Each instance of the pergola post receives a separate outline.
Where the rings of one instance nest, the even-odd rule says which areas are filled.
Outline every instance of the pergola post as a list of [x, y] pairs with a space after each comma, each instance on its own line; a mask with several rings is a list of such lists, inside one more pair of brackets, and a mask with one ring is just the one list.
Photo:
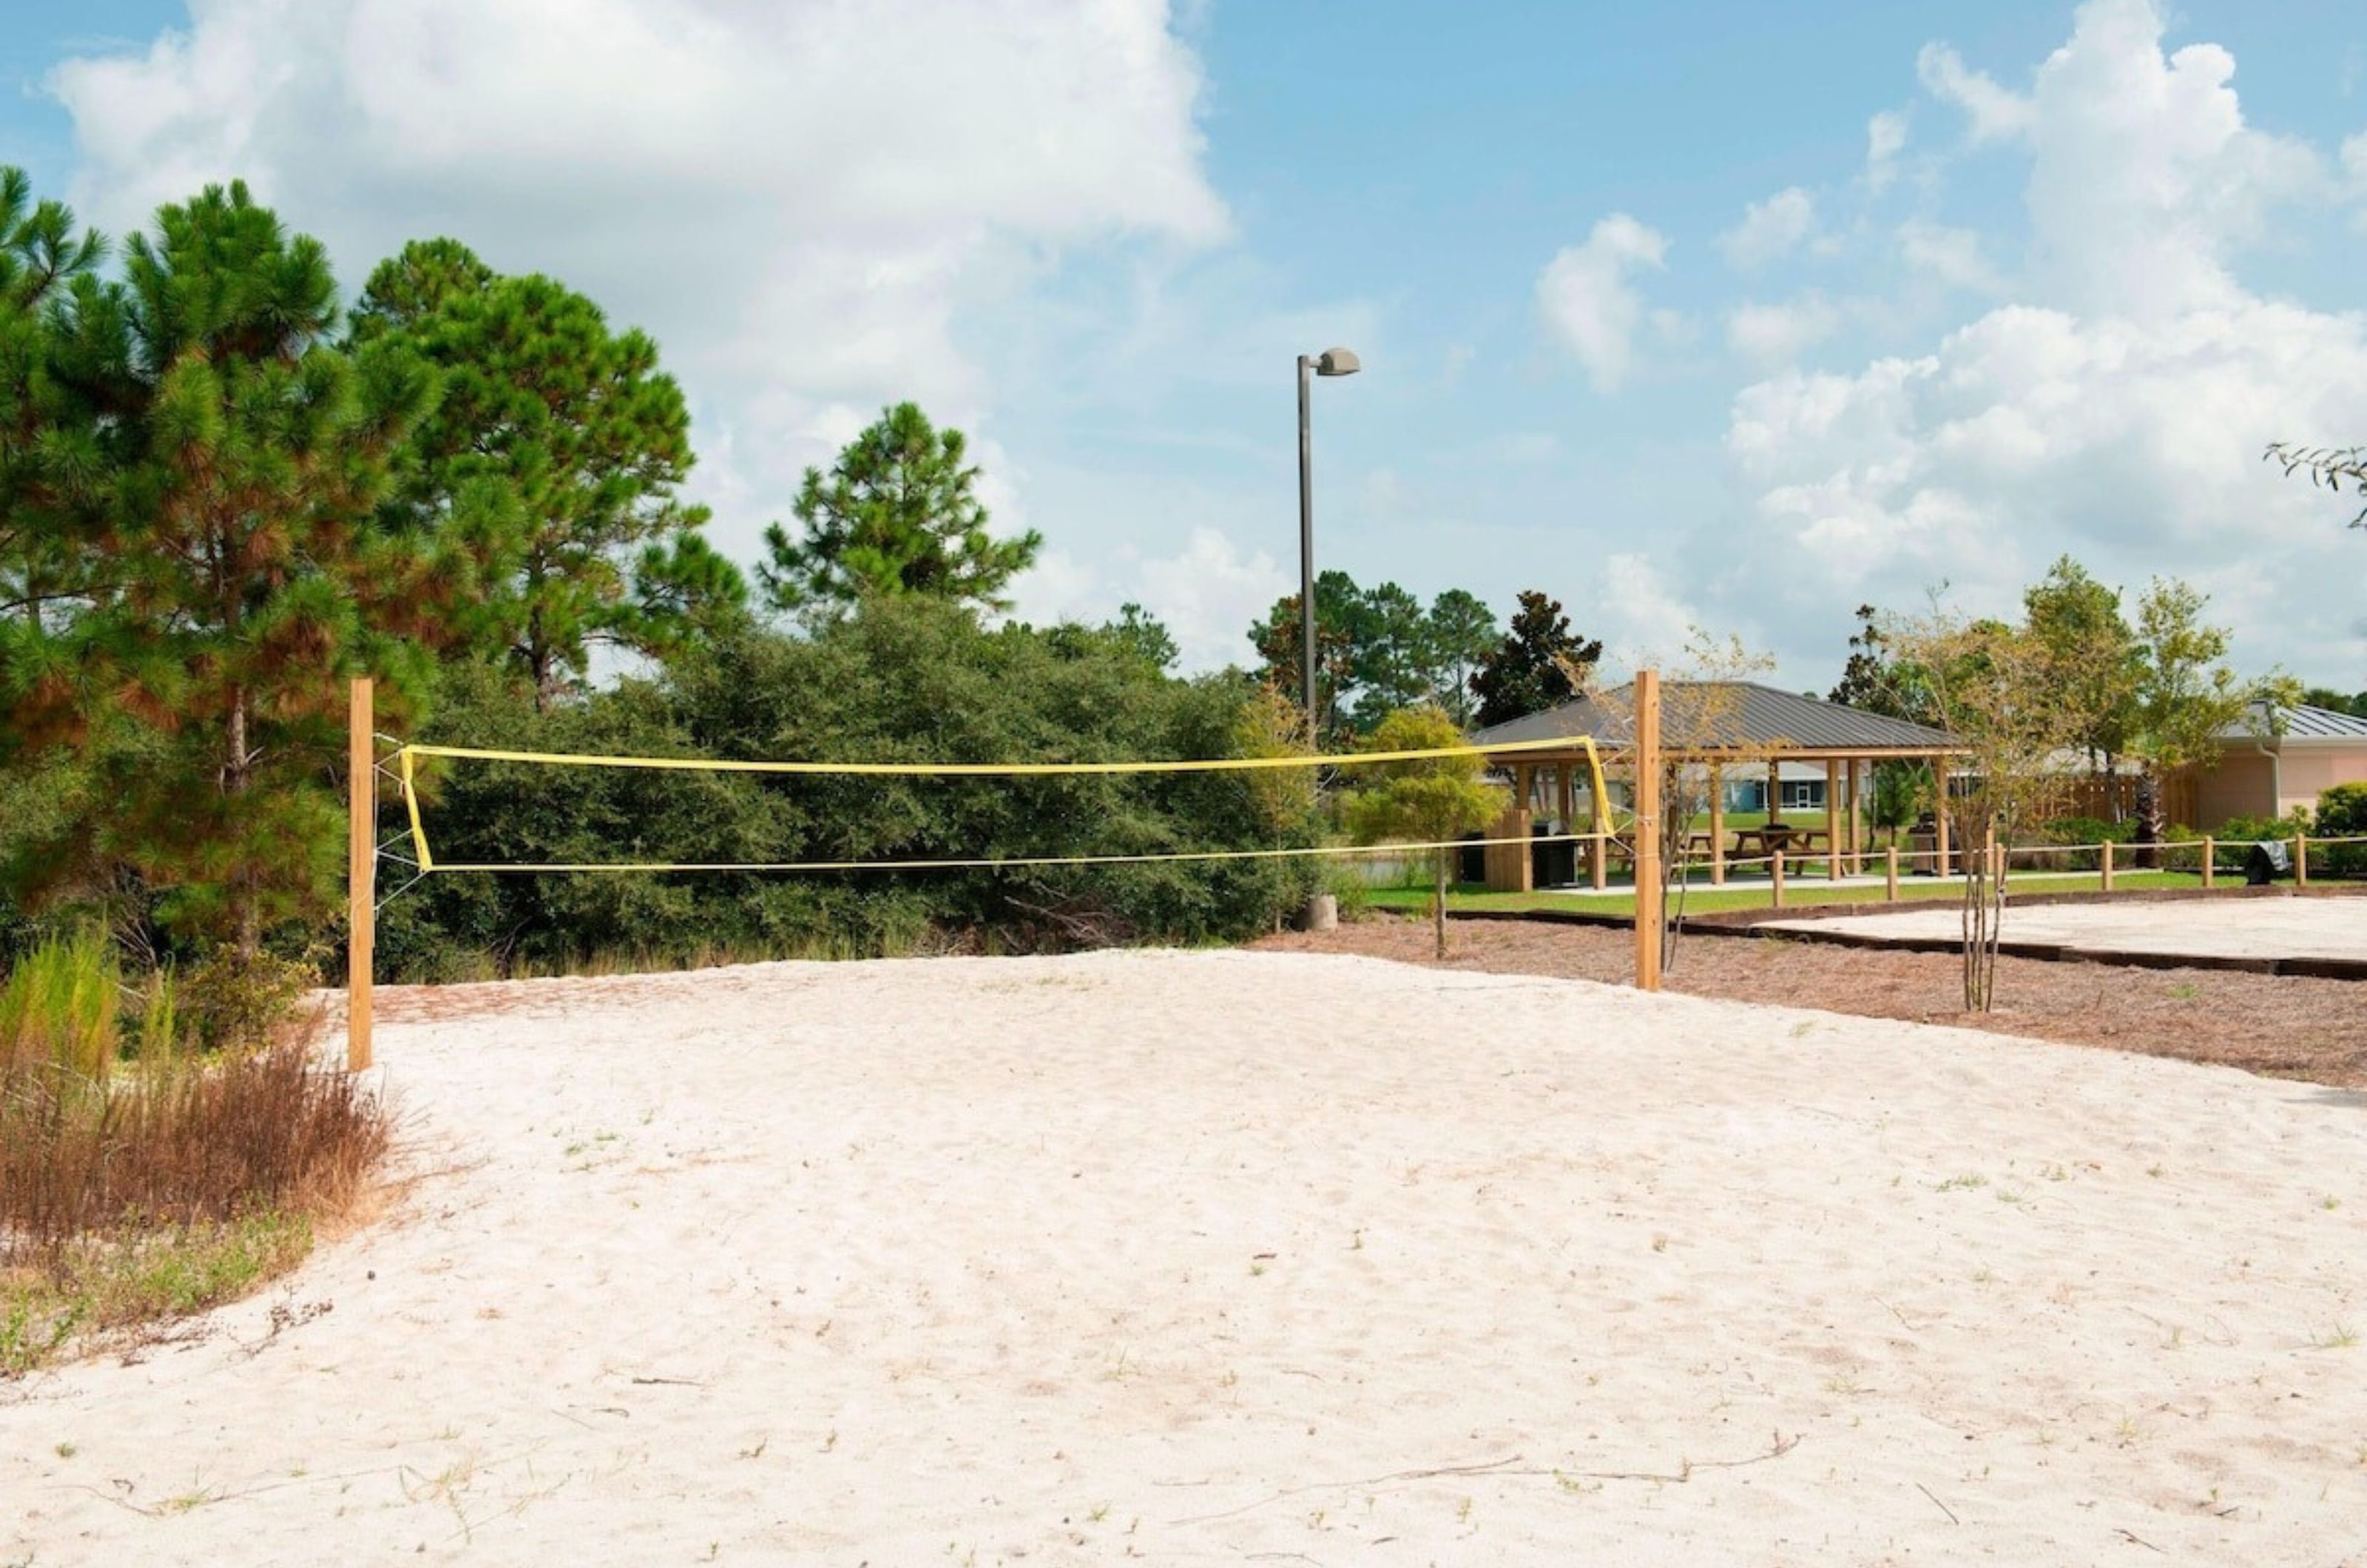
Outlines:
[[1950, 874], [1951, 831], [1949, 803], [1947, 791], [1948, 778], [1945, 756], [1935, 756], [1931, 759], [1937, 788], [1935, 813], [1935, 845], [1936, 858], [1935, 874], [1943, 879]]
[[1589, 791], [1591, 805], [1591, 838], [1588, 844], [1589, 875], [1592, 888], [1600, 892], [1607, 886], [1607, 843], [1608, 805], [1604, 795], [1606, 786], [1597, 788], [1599, 781], [1591, 779]]
[[1712, 886], [1722, 886], [1726, 881], [1725, 863], [1726, 860], [1722, 769], [1715, 763], [1709, 765], [1710, 863]]
[[1852, 758], [1845, 761], [1847, 829], [1849, 847], [1849, 869], [1852, 876], [1863, 874], [1864, 868], [1864, 847], [1862, 832], [1860, 778], [1860, 759]]
[[1781, 822], [1781, 762], [1779, 758], [1771, 757], [1768, 767], [1766, 823], [1772, 827]]
[[1842, 847], [1840, 832], [1840, 765], [1838, 760], [1829, 758], [1826, 762], [1827, 785], [1826, 797], [1826, 819], [1829, 881], [1838, 882], [1842, 877]]

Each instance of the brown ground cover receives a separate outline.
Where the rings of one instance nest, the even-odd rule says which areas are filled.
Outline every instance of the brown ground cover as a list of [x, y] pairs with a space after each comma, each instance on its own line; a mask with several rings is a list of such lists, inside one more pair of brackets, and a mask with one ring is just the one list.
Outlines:
[[[1983, 1016], [1961, 1010], [1961, 963], [1955, 955], [1853, 949], [1772, 939], [1688, 936], [1666, 978], [1667, 988], [1704, 996], [1969, 1028], [2175, 1057], [2348, 1088], [2367, 1087], [2367, 983], [2198, 969], [2151, 969], [2002, 958], [1996, 1010]], [[1623, 930], [1515, 921], [1453, 922], [1449, 967], [1626, 983], [1632, 977], [1633, 936]], [[1252, 944], [1265, 950], [1355, 953], [1421, 964], [1432, 964], [1428, 922], [1383, 915], [1343, 925], [1331, 933], [1285, 933]]]

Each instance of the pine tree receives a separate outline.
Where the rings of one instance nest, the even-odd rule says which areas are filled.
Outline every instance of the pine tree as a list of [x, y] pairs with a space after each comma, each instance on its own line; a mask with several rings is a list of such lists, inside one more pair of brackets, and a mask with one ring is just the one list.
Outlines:
[[[1320, 572], [1316, 581], [1318, 648], [1316, 677], [1322, 717], [1320, 743], [1329, 746], [1340, 739], [1342, 705], [1352, 698], [1354, 688], [1354, 645], [1353, 633], [1362, 592], [1349, 574], [1336, 570]], [[1251, 626], [1248, 636], [1259, 654], [1259, 677], [1290, 702], [1304, 707], [1302, 668], [1304, 658], [1298, 594], [1278, 598], [1265, 617]]]
[[1004, 591], [1012, 579], [1031, 565], [1042, 543], [1036, 531], [1000, 538], [989, 532], [989, 513], [974, 494], [980, 470], [967, 462], [967, 439], [958, 429], [937, 430], [915, 403], [896, 404], [843, 449], [828, 473], [809, 468], [793, 510], [802, 530], [794, 539], [777, 522], [765, 534], [769, 561], [757, 569], [770, 605], [780, 611], [854, 605], [872, 597], [922, 595], [992, 611], [1010, 608]]
[[466, 550], [489, 614], [477, 637], [504, 648], [543, 702], [582, 681], [594, 646], [606, 644], [654, 655], [670, 650], [745, 604], [744, 580], [695, 534], [708, 515], [675, 495], [692, 464], [689, 411], [677, 383], [658, 369], [657, 345], [640, 332], [613, 333], [595, 302], [544, 276], [501, 276], [456, 241], [415, 242], [374, 271], [352, 322], [356, 343], [401, 343], [442, 370], [443, 399], [414, 441], [418, 459], [395, 503], [412, 523], [431, 523]]
[[1441, 592], [1431, 606], [1425, 629], [1426, 660], [1434, 700], [1460, 727], [1471, 724], [1477, 705], [1469, 683], [1474, 673], [1501, 636], [1501, 627], [1493, 611], [1479, 598], [1462, 589]]
[[110, 298], [94, 277], [105, 247], [93, 231], [76, 233], [71, 210], [53, 201], [32, 204], [30, 182], [21, 169], [0, 168], [0, 620], [21, 620], [36, 632], [80, 602], [85, 585], [78, 580], [74, 522], [97, 502], [106, 434], [99, 417], [122, 370], [119, 355], [87, 353], [92, 342], [122, 341], [112, 330]]
[[322, 908], [339, 868], [342, 830], [334, 787], [349, 669], [392, 675], [395, 700], [418, 662], [404, 634], [433, 616], [444, 568], [427, 540], [387, 528], [379, 513], [398, 453], [434, 400], [434, 373], [398, 348], [345, 353], [329, 339], [338, 310], [326, 254], [232, 185], [159, 210], [155, 233], [130, 241], [121, 286], [85, 294], [86, 334], [103, 325], [121, 335], [92, 351], [124, 366], [98, 518], [74, 540], [87, 576], [86, 604], [68, 625], [13, 639], [2, 675], [16, 719], [73, 744], [130, 726], [142, 743], [104, 750], [94, 761], [115, 772], [96, 794], [106, 814], [89, 828], [96, 848], [161, 891], [159, 916], [184, 930], [231, 936], [250, 954], [267, 922]]

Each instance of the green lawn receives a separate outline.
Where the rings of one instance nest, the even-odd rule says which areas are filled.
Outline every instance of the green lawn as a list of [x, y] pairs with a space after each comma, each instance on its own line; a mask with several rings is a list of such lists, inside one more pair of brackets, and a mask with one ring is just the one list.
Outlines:
[[[1563, 892], [1491, 893], [1478, 884], [1459, 884], [1449, 891], [1448, 912], [1564, 910], [1628, 917], [1636, 912], [1633, 893], [1578, 894]], [[1882, 884], [1831, 886], [1818, 877], [1795, 873], [1785, 879], [1786, 909], [1833, 904], [1876, 904], [1886, 900]], [[1697, 880], [1684, 894], [1684, 908], [1689, 914], [1771, 908], [1769, 884], [1762, 880], [1716, 888]], [[2057, 875], [2023, 871], [2008, 876], [2008, 893], [2062, 893], [2100, 891], [2101, 878], [2095, 872]], [[2191, 873], [2118, 871], [2114, 878], [2115, 890], [2199, 888], [2199, 876]], [[1961, 897], [1961, 884], [1954, 879], [1901, 876], [1900, 902], [1953, 899]], [[1371, 889], [1368, 901], [1373, 908], [1426, 913], [1431, 894], [1425, 886]]]

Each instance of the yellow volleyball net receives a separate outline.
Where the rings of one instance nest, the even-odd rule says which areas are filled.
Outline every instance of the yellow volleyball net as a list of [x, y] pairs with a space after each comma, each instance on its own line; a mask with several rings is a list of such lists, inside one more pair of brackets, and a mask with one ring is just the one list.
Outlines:
[[1616, 838], [1609, 830], [1444, 840], [1183, 850], [1124, 853], [1063, 853], [920, 858], [818, 859], [786, 862], [640, 859], [549, 862], [438, 859], [431, 841], [418, 765], [422, 761], [443, 760], [566, 768], [719, 773], [935, 778], [1025, 778], [1059, 776], [1252, 773], [1288, 769], [1350, 770], [1456, 758], [1512, 759], [1549, 751], [1582, 755], [1593, 800], [1608, 802], [1599, 753], [1591, 737], [1562, 737], [1488, 746], [1466, 745], [1425, 750], [1176, 760], [1029, 762], [865, 762], [814, 761], [757, 761], [565, 753], [401, 742], [381, 766], [400, 788], [416, 874], [741, 873], [804, 874], [1037, 869], [1060, 866], [1133, 865], [1320, 857], [1375, 857], [1475, 847], [1605, 840]]

